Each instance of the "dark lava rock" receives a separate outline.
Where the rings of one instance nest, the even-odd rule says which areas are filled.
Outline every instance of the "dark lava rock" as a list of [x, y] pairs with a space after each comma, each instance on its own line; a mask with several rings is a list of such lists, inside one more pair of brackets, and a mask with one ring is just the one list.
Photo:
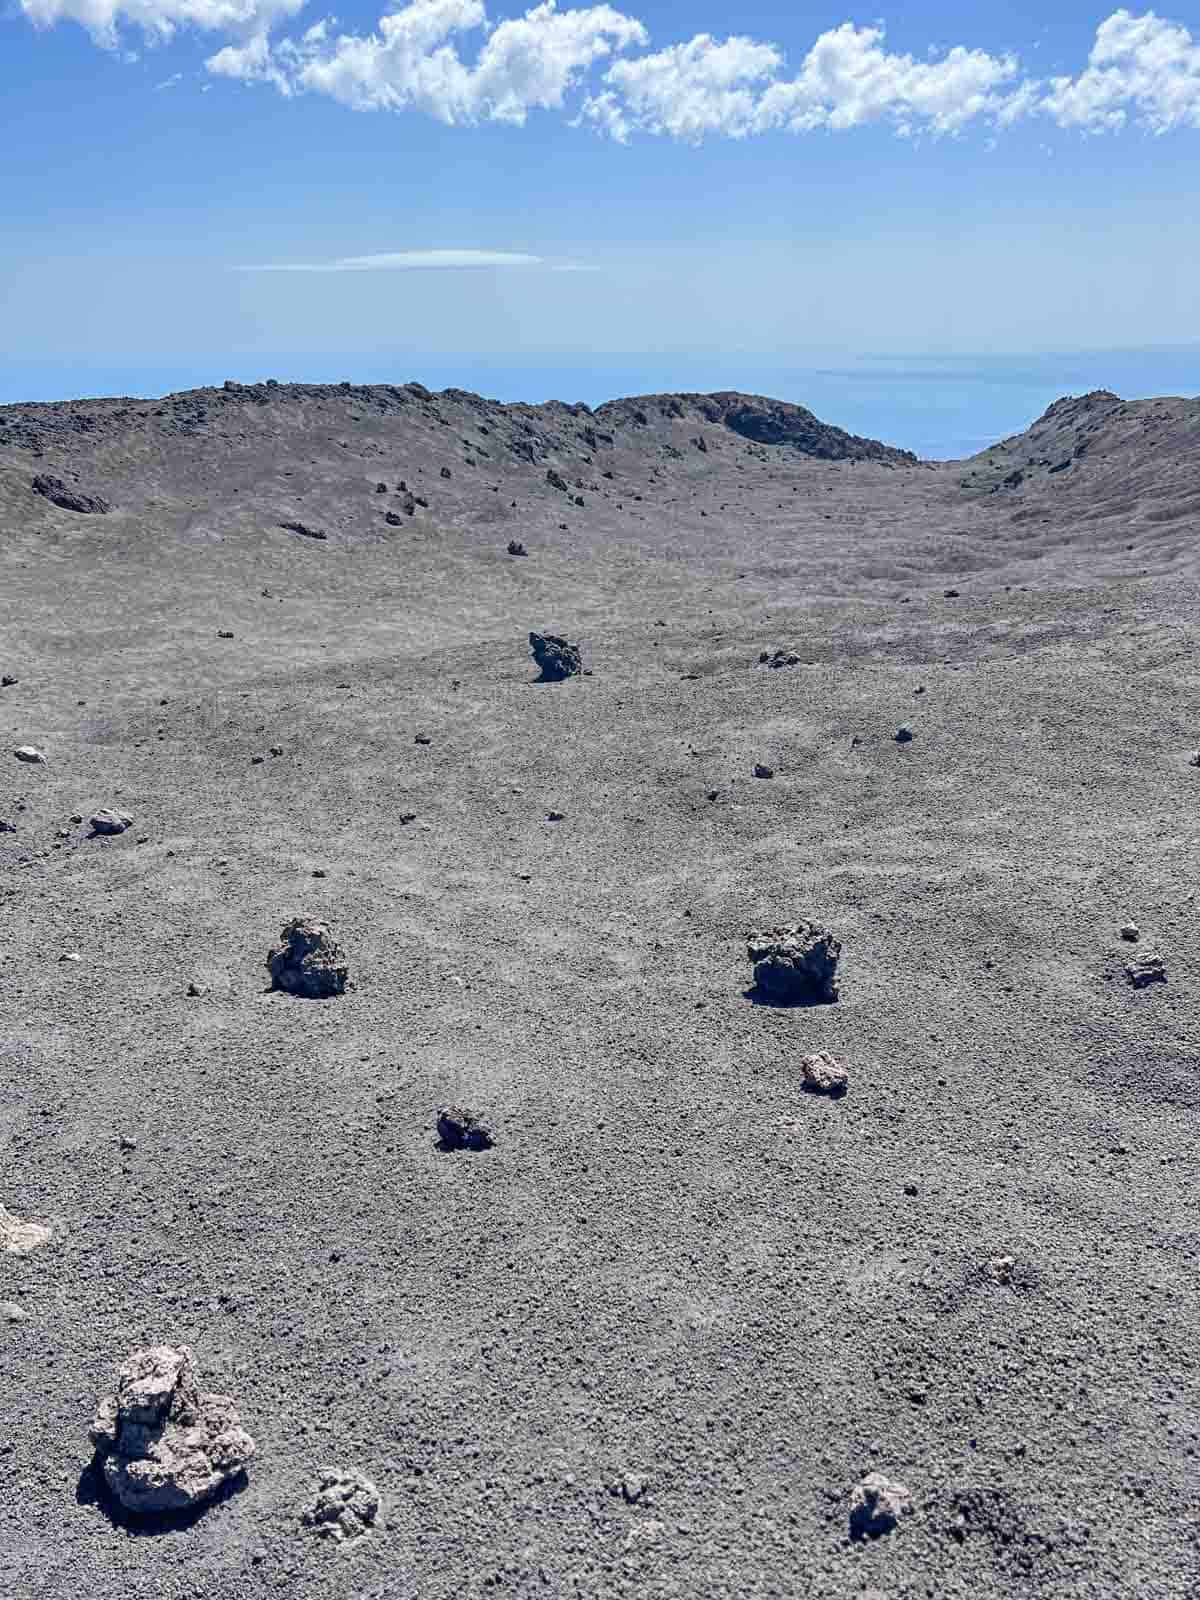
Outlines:
[[285, 521], [278, 525], [285, 531], [289, 531], [308, 538], [322, 541], [327, 539], [327, 534], [322, 530], [312, 528], [298, 521]]
[[59, 477], [38, 474], [34, 477], [31, 486], [34, 492], [61, 508], [84, 514], [107, 514], [112, 508], [109, 502], [98, 496], [83, 494], [71, 489]]
[[507, 553], [511, 556], [523, 557], [528, 555], [528, 551], [522, 542], [514, 539], [509, 541], [507, 547]]
[[404, 518], [398, 513], [389, 510], [385, 515], [385, 522], [391, 526], [399, 526], [403, 525]]
[[561, 680], [580, 673], [581, 667], [581, 654], [579, 648], [560, 637], [531, 631], [529, 635], [529, 645], [531, 653], [545, 680]]
[[103, 1479], [113, 1496], [128, 1510], [144, 1517], [191, 1510], [214, 1498], [227, 1482], [239, 1476], [256, 1452], [255, 1442], [241, 1425], [238, 1413], [230, 1397], [200, 1392], [190, 1347], [159, 1345], [137, 1351], [119, 1369], [116, 1393], [101, 1400], [89, 1436], [102, 1462]]
[[5, 819], [0, 818], [0, 833], [16, 833], [16, 825]]
[[450, 479], [452, 475], [451, 469], [445, 466], [440, 469], [440, 476], [444, 479]]
[[558, 472], [553, 469], [548, 469], [546, 475], [546, 481], [554, 488], [565, 492], [568, 487], [567, 483]]
[[479, 1151], [492, 1147], [493, 1137], [491, 1127], [471, 1110], [457, 1105], [441, 1108], [437, 1121], [437, 1132], [444, 1146], [450, 1149], [464, 1149]]
[[95, 834], [114, 835], [124, 832], [132, 825], [133, 818], [129, 814], [112, 809], [104, 808], [96, 812], [90, 819], [90, 826]]
[[387, 485], [383, 482], [377, 482], [375, 490], [375, 494], [383, 494], [387, 493]]
[[829, 930], [814, 922], [802, 921], [750, 935], [747, 957], [752, 961], [755, 984], [765, 998], [777, 1004], [835, 1003], [839, 994], [836, 972], [842, 946]]
[[956, 588], [951, 587], [944, 590], [943, 594], [945, 598], [955, 598], [960, 597], [960, 591]]
[[775, 775], [774, 769], [768, 765], [761, 763], [755, 763], [753, 770], [753, 774], [755, 778], [762, 779], [772, 779]]
[[284, 926], [280, 943], [271, 950], [267, 962], [274, 987], [305, 998], [325, 998], [344, 993], [349, 971], [342, 950], [336, 943], [328, 926], [320, 921], [298, 916]]
[[773, 652], [764, 651], [760, 652], [759, 663], [773, 669], [777, 669], [794, 666], [800, 663], [800, 657], [792, 651], [783, 649], [778, 649]]
[[20, 680], [14, 675], [5, 674], [0, 677], [0, 687], [8, 687], [16, 685]]
[[898, 743], [904, 743], [911, 742], [914, 736], [912, 730], [906, 725], [901, 725], [897, 730], [894, 736], [894, 740]]

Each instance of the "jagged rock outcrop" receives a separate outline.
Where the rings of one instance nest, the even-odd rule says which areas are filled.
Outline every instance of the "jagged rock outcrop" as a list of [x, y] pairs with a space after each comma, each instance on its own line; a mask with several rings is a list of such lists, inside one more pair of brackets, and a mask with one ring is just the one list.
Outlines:
[[83, 514], [107, 514], [112, 508], [110, 503], [101, 497], [87, 494], [69, 488], [61, 478], [47, 474], [38, 474], [33, 479], [31, 485], [33, 492], [41, 496], [57, 507]]
[[212, 1499], [224, 1485], [241, 1474], [256, 1452], [255, 1442], [243, 1428], [233, 1401], [227, 1396], [201, 1392], [190, 1347], [159, 1345], [137, 1351], [121, 1365], [115, 1394], [101, 1400], [89, 1436], [101, 1458], [105, 1484], [122, 1506], [138, 1515], [152, 1516], [191, 1510]]
[[842, 945], [828, 929], [814, 922], [802, 921], [751, 934], [748, 943], [748, 955], [753, 965], [754, 982], [762, 998], [774, 1005], [834, 1003], [839, 995], [836, 973]]
[[494, 1142], [493, 1133], [489, 1124], [473, 1111], [461, 1106], [442, 1107], [437, 1120], [437, 1131], [443, 1145], [450, 1149], [465, 1149], [477, 1151], [489, 1148]]
[[132, 824], [133, 818], [127, 813], [108, 808], [102, 808], [90, 817], [90, 827], [95, 834], [116, 835], [126, 831]]
[[558, 636], [530, 631], [529, 644], [532, 656], [545, 680], [561, 680], [580, 673], [582, 669], [582, 659], [579, 647]]
[[326, 923], [298, 916], [286, 924], [281, 933], [281, 942], [270, 950], [267, 963], [274, 987], [305, 998], [326, 998], [344, 993], [348, 978], [348, 967], [343, 953]]
[[852, 1492], [850, 1510], [850, 1530], [853, 1537], [877, 1537], [894, 1529], [901, 1518], [909, 1514], [913, 1508], [912, 1496], [904, 1484], [888, 1478], [881, 1472], [872, 1472], [862, 1479]]

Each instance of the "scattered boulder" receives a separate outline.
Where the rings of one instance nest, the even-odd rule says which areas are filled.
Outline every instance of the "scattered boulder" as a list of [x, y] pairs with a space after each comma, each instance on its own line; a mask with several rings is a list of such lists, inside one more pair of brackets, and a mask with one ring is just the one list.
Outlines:
[[43, 1225], [22, 1220], [0, 1204], [0, 1247], [8, 1254], [26, 1255], [48, 1243], [52, 1236], [51, 1230]]
[[46, 764], [47, 758], [41, 750], [32, 746], [20, 746], [15, 749], [13, 753], [17, 760], [33, 764]]
[[507, 553], [511, 556], [516, 556], [523, 557], [529, 554], [523, 542], [513, 539], [508, 542], [507, 549]]
[[894, 740], [898, 743], [904, 743], [911, 742], [914, 736], [912, 729], [907, 725], [902, 724], [897, 730], [894, 736]]
[[236, 636], [232, 630], [218, 630], [217, 637], [222, 639], [229, 640], [233, 639]]
[[244, 1429], [231, 1398], [200, 1391], [190, 1347], [159, 1345], [136, 1351], [120, 1368], [115, 1394], [101, 1400], [89, 1435], [102, 1461], [104, 1482], [120, 1504], [137, 1515], [152, 1516], [191, 1510], [211, 1500], [229, 1482], [241, 1474], [256, 1452], [255, 1442]]
[[444, 479], [450, 479], [452, 476], [451, 468], [444, 466], [440, 470], [440, 476]]
[[19, 681], [16, 675], [6, 674], [0, 675], [0, 687], [6, 687], [15, 686]]
[[986, 1277], [996, 1284], [1003, 1286], [1012, 1286], [1016, 1264], [1015, 1258], [1010, 1255], [1002, 1255], [990, 1259], [986, 1262], [983, 1270]]
[[336, 943], [326, 923], [298, 916], [285, 924], [281, 934], [281, 942], [271, 950], [267, 962], [274, 987], [304, 998], [324, 998], [342, 994], [347, 984], [348, 970], [343, 951]]
[[17, 830], [15, 824], [6, 819], [0, 818], [0, 834], [5, 833], [15, 833]]
[[750, 935], [747, 954], [753, 965], [754, 980], [759, 991], [769, 1002], [777, 1004], [835, 1003], [839, 994], [836, 972], [842, 945], [828, 929], [814, 922], [802, 921]]
[[960, 597], [960, 591], [956, 588], [945, 588], [942, 595], [946, 598], [956, 598]]
[[132, 825], [133, 818], [129, 814], [109, 808], [102, 808], [90, 817], [90, 826], [95, 834], [114, 835], [124, 832]]
[[775, 772], [773, 768], [768, 765], [761, 763], [755, 763], [753, 770], [753, 777], [760, 779], [773, 779]]
[[325, 531], [310, 527], [299, 521], [284, 521], [278, 525], [283, 531], [289, 531], [308, 538], [323, 541], [328, 537]]
[[384, 482], [377, 482], [375, 489], [375, 494], [387, 494], [387, 484]]
[[33, 491], [60, 508], [83, 514], [108, 514], [112, 508], [110, 503], [101, 497], [81, 493], [71, 489], [59, 477], [39, 474], [33, 478], [31, 486]]
[[561, 491], [567, 492], [568, 486], [565, 480], [558, 472], [551, 468], [547, 470], [546, 476], [546, 480], [552, 487]]
[[846, 1092], [848, 1085], [848, 1074], [845, 1068], [831, 1053], [818, 1051], [804, 1057], [801, 1063], [804, 1089], [810, 1092], [839, 1097]]
[[1126, 964], [1125, 969], [1126, 978], [1133, 987], [1140, 989], [1157, 982], [1167, 982], [1167, 974], [1165, 964], [1161, 957], [1154, 954], [1146, 953], [1136, 957]]
[[771, 652], [764, 650], [759, 654], [759, 664], [764, 665], [772, 669], [777, 669], [794, 666], [800, 664], [800, 658], [795, 652], [781, 648]]
[[852, 1538], [878, 1537], [893, 1530], [901, 1518], [909, 1514], [913, 1508], [912, 1496], [906, 1486], [878, 1472], [871, 1472], [856, 1485], [851, 1497], [850, 1516], [850, 1530]]
[[529, 635], [529, 645], [532, 656], [544, 680], [553, 681], [562, 680], [579, 673], [581, 669], [581, 653], [579, 647], [558, 636], [531, 631]]
[[1200, 768], [1200, 749], [1196, 749], [1188, 758], [1188, 764], [1194, 767]]
[[328, 1538], [339, 1544], [357, 1539], [370, 1532], [376, 1522], [380, 1507], [380, 1495], [374, 1484], [355, 1470], [326, 1467], [322, 1470], [317, 1492], [312, 1503], [303, 1514], [302, 1523], [319, 1537]]
[[440, 1110], [437, 1121], [437, 1131], [443, 1146], [449, 1149], [464, 1149], [480, 1151], [491, 1147], [494, 1141], [491, 1127], [473, 1111], [461, 1106], [448, 1106]]
[[1119, 932], [1122, 939], [1129, 942], [1137, 942], [1140, 937], [1140, 930], [1137, 925], [1131, 923], [1127, 923], [1120, 928]]

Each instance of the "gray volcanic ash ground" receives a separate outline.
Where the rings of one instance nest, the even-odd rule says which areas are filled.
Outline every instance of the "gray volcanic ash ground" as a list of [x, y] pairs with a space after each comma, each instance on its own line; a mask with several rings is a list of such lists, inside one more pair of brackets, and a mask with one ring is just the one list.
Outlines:
[[[388, 1600], [471, 1596], [1179, 1598], [1200, 1592], [1197, 820], [1200, 401], [1076, 397], [971, 461], [932, 465], [826, 426], [802, 410], [740, 395], [639, 397], [601, 407], [500, 405], [456, 390], [238, 385], [152, 400], [0, 408], [0, 772], [0, 1243], [0, 1592], [56, 1600], [118, 1593], [129, 1600]], [[203, 1390], [230, 1396], [257, 1450], [202, 1515], [137, 1522], [109, 1500], [87, 1428], [134, 1350], [188, 1345]], [[841, 940], [836, 1004], [756, 1004], [747, 936], [810, 919]], [[267, 958], [293, 917], [327, 923], [350, 974], [345, 992], [314, 1001], [270, 986]], [[531, 630], [580, 646], [584, 674], [537, 682]], [[469, 1107], [487, 1126], [490, 1148], [438, 1141], [438, 1110]]]

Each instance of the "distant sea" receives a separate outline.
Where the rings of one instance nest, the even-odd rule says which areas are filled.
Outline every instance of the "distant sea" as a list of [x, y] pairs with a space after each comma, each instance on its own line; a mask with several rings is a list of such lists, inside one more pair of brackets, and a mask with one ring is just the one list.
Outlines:
[[281, 381], [399, 383], [414, 379], [433, 389], [455, 386], [507, 401], [579, 400], [595, 406], [610, 398], [642, 393], [735, 389], [792, 401], [811, 409], [822, 421], [913, 451], [924, 459], [959, 459], [1025, 428], [1058, 397], [1106, 387], [1127, 398], [1167, 395], [1200, 396], [1200, 344], [1184, 346], [1017, 356], [859, 355], [788, 365], [756, 355], [608, 355], [594, 361], [552, 355], [481, 359], [398, 352], [339, 355], [240, 355], [227, 358], [219, 369], [204, 357], [165, 365], [0, 363], [0, 403], [116, 395], [151, 396], [233, 379], [246, 383], [273, 376]]

